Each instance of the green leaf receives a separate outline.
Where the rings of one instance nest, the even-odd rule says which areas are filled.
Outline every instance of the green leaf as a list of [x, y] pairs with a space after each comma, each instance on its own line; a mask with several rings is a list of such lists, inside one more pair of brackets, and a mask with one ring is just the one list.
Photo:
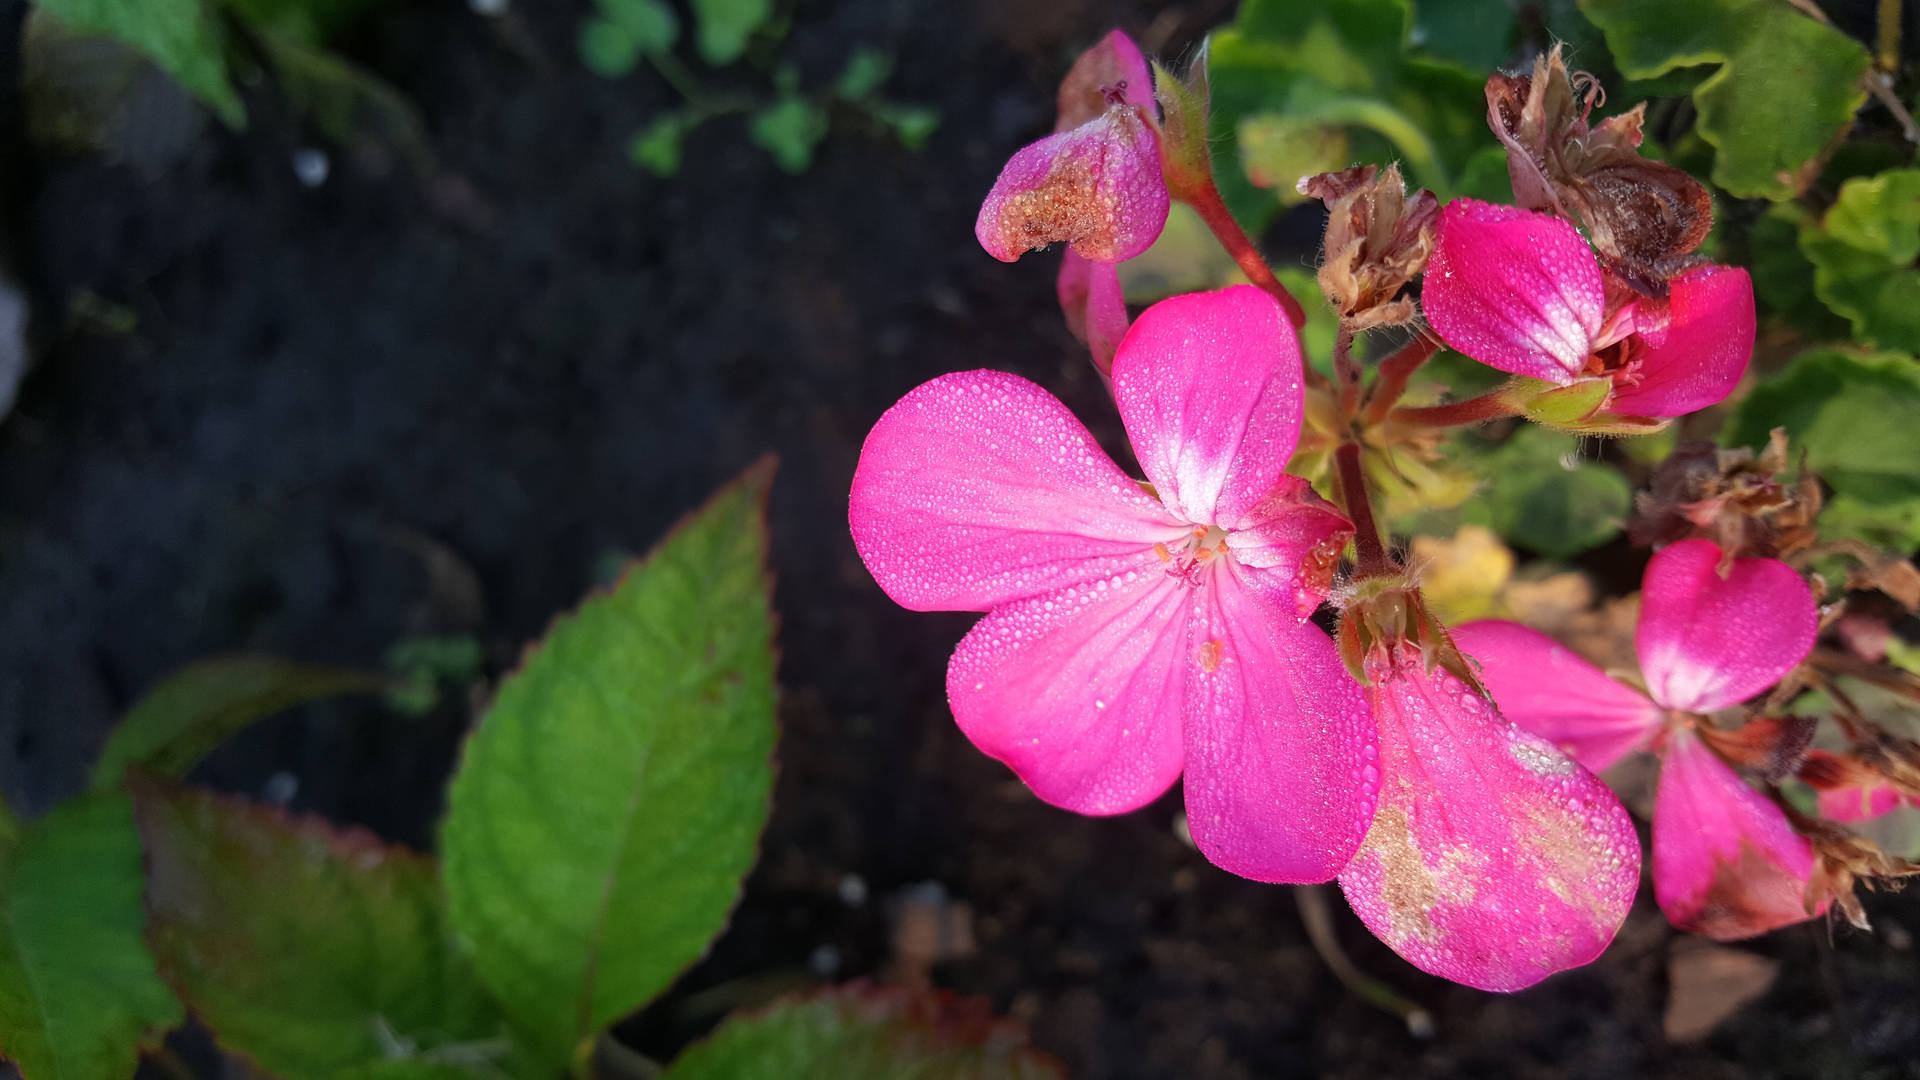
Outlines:
[[753, 34], [770, 19], [773, 13], [773, 0], [692, 0], [692, 6], [698, 23], [697, 46], [702, 58], [712, 66], [724, 66], [733, 63], [743, 55]]
[[215, 0], [219, 4], [232, 10], [252, 27], [289, 42], [307, 47], [319, 47], [349, 30], [358, 22], [389, 0]]
[[670, 1065], [660, 1080], [784, 1080], [801, 1077], [831, 1077], [835, 1080], [1060, 1080], [1066, 1075], [1060, 1063], [1027, 1047], [1025, 1032], [1018, 1024], [992, 1018], [984, 1001], [857, 985], [785, 999], [762, 1010], [729, 1018], [710, 1038], [691, 1047]]
[[109, 738], [92, 772], [91, 785], [96, 791], [117, 787], [129, 766], [138, 765], [157, 776], [183, 777], [210, 751], [257, 720], [309, 701], [343, 694], [376, 692], [387, 687], [384, 678], [372, 673], [297, 663], [265, 654], [228, 654], [188, 664], [151, 689], [122, 719]]
[[141, 932], [144, 921], [141, 851], [126, 797], [108, 793], [71, 799], [25, 829], [16, 848], [0, 858], [0, 1044], [26, 1080], [124, 1080], [134, 1074], [140, 1048], [155, 1046], [164, 1033], [185, 1019], [181, 1004], [159, 979]]
[[1920, 426], [1920, 365], [1907, 356], [1853, 352], [1831, 347], [1803, 352], [1781, 371], [1760, 381], [1738, 406], [1722, 435], [1723, 446], [1764, 446], [1772, 427], [1786, 427], [1793, 452], [1805, 452], [1807, 465], [1834, 490], [1819, 520], [1824, 539], [1854, 538], [1904, 552], [1920, 547], [1920, 458], [1913, 451]]
[[879, 90], [892, 73], [894, 65], [893, 56], [888, 52], [869, 46], [861, 45], [853, 50], [835, 84], [834, 93], [843, 100], [852, 101], [864, 100]]
[[1577, 438], [1528, 424], [1486, 457], [1481, 474], [1489, 479], [1482, 497], [1468, 505], [1464, 519], [1489, 526], [1511, 543], [1550, 558], [1566, 558], [1602, 544], [1617, 533], [1631, 509], [1632, 488], [1625, 478], [1611, 467], [1582, 458]]
[[1414, 6], [1412, 38], [1422, 50], [1436, 57], [1456, 63], [1470, 71], [1484, 73], [1501, 66], [1511, 53], [1518, 26], [1513, 8], [1507, 3], [1489, 3], [1484, 0], [1418, 0]]
[[1920, 251], [1920, 170], [1902, 169], [1846, 181], [1837, 200], [1820, 223], [1803, 225], [1799, 238], [1799, 250], [1814, 264], [1814, 290], [1827, 307], [1850, 321], [1853, 337], [1861, 343], [1912, 352], [1920, 351], [1920, 268], [1913, 264]]
[[814, 149], [827, 133], [828, 117], [824, 110], [799, 96], [787, 96], [756, 112], [749, 121], [749, 138], [772, 157], [779, 168], [790, 174], [802, 174], [811, 165]]
[[662, 0], [598, 0], [598, 5], [605, 18], [622, 29], [641, 53], [655, 55], [670, 51], [679, 40], [680, 20], [673, 8]]
[[628, 151], [631, 162], [659, 177], [666, 178], [676, 175], [682, 163], [682, 148], [685, 135], [700, 123], [698, 117], [678, 112], [669, 112], [656, 117], [629, 141]]
[[611, 592], [592, 596], [529, 651], [521, 669], [502, 683], [493, 705], [468, 743], [452, 787], [442, 845], [451, 916], [487, 984], [552, 1063], [565, 1063], [604, 1026], [646, 1003], [701, 954], [724, 926], [750, 866], [770, 806], [775, 690], [764, 506], [772, 471], [770, 461], [752, 469], [675, 530]]
[[390, 708], [409, 716], [420, 716], [429, 712], [439, 703], [443, 686], [464, 690], [480, 678], [484, 660], [482, 644], [472, 634], [416, 635], [400, 639], [385, 654], [385, 667], [400, 683], [388, 688], [385, 698]]
[[583, 64], [593, 73], [603, 78], [614, 79], [629, 75], [637, 68], [642, 56], [641, 42], [629, 29], [609, 19], [595, 17], [582, 22], [579, 33], [579, 51]]
[[128, 785], [148, 859], [149, 937], [163, 971], [222, 1045], [286, 1080], [333, 1080], [341, 1072], [405, 1061], [499, 1067], [514, 1054], [504, 1020], [452, 938], [432, 860], [356, 830], [166, 782], [136, 777]]
[[1866, 96], [1862, 80], [1871, 61], [1860, 43], [1798, 11], [1789, 0], [1696, 0], [1681, 5], [1668, 0], [1581, 0], [1581, 9], [1601, 28], [1623, 75], [1647, 79], [1680, 67], [1707, 64], [1719, 67], [1693, 90], [1700, 134], [1718, 150], [1712, 176], [1714, 183], [1735, 196], [1783, 200], [1801, 193], [1814, 177], [1822, 155], [1850, 123]]
[[882, 102], [874, 107], [874, 114], [891, 128], [903, 146], [912, 151], [922, 150], [941, 123], [940, 111], [931, 107]]
[[229, 80], [222, 35], [201, 0], [38, 0], [38, 7], [78, 31], [105, 34], [118, 39], [155, 62], [215, 112], [230, 128], [244, 128], [246, 121], [245, 109]]
[[1849, 333], [1848, 323], [1835, 315], [1815, 293], [1815, 267], [1799, 245], [1803, 229], [1818, 227], [1807, 210], [1795, 202], [1775, 204], [1753, 222], [1747, 237], [1745, 257], [1725, 260], [1748, 265], [1757, 301], [1769, 312], [1781, 317], [1815, 340], [1846, 337]]

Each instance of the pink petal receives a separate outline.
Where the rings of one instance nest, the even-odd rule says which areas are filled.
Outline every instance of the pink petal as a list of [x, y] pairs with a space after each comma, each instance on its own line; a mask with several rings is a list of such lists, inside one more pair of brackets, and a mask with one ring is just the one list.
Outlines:
[[1435, 250], [1422, 281], [1422, 306], [1432, 327], [1453, 349], [1500, 370], [1565, 386], [1585, 367], [1604, 319], [1604, 291], [1600, 267], [1584, 239], [1572, 225], [1551, 215], [1459, 198], [1442, 209]]
[[1269, 604], [1239, 579], [1240, 569], [1222, 564], [1202, 588], [1201, 613], [1193, 622], [1187, 652], [1189, 682], [1183, 718], [1187, 759], [1185, 794], [1191, 836], [1205, 857], [1226, 871], [1259, 881], [1300, 883], [1331, 880], [1350, 859], [1372, 816], [1377, 779], [1373, 767], [1373, 729], [1360, 688], [1346, 672], [1325, 632]]
[[1170, 204], [1155, 137], [1137, 105], [1117, 104], [1084, 125], [1048, 136], [1019, 150], [1008, 162], [983, 203], [976, 225], [976, 236], [988, 253], [1006, 263], [1056, 242], [1069, 243], [1082, 257], [1114, 264], [1146, 251], [1164, 227]]
[[1666, 749], [1655, 801], [1652, 861], [1656, 900], [1674, 926], [1720, 940], [1745, 938], [1812, 917], [1803, 900], [1815, 860], [1811, 844], [1794, 832], [1781, 809], [1745, 783], [1690, 731], [1676, 731]]
[[1076, 338], [1088, 345], [1097, 368], [1104, 374], [1110, 374], [1114, 354], [1128, 327], [1128, 316], [1116, 265], [1091, 261], [1070, 249], [1065, 252], [1057, 284], [1058, 297], [1070, 329]]
[[1899, 792], [1887, 784], [1840, 788], [1818, 791], [1818, 810], [1821, 817], [1843, 824], [1854, 824], [1878, 818], [1898, 808], [1903, 801]]
[[1108, 90], [1121, 91], [1124, 101], [1149, 108], [1154, 106], [1153, 85], [1150, 69], [1138, 46], [1122, 31], [1115, 29], [1079, 57], [1062, 81], [1057, 96], [1057, 131], [1065, 131], [1090, 121], [1103, 113], [1109, 104]]
[[1483, 990], [1514, 991], [1600, 955], [1627, 914], [1639, 879], [1639, 846], [1631, 820], [1610, 789], [1548, 743], [1506, 722], [1495, 707], [1441, 667], [1425, 672], [1418, 651], [1408, 650], [1395, 665], [1370, 660], [1368, 693], [1378, 725], [1383, 777], [1378, 810], [1364, 844], [1339, 879], [1351, 906], [1372, 932], [1420, 969]]
[[1115, 398], [1137, 459], [1168, 509], [1185, 521], [1236, 529], [1251, 523], [1255, 509], [1282, 476], [1298, 437], [1302, 414], [1301, 361], [1295, 332], [1272, 297], [1254, 286], [1236, 286], [1214, 292], [1187, 294], [1166, 299], [1144, 310], [1122, 341], [1113, 365]]
[[1136, 562], [1155, 543], [1183, 540], [1189, 533], [1114, 464], [1067, 408], [1036, 384], [1013, 375], [983, 370], [941, 376], [915, 389], [881, 417], [866, 440], [852, 486], [849, 515], [855, 546], [876, 580], [894, 601], [914, 610], [979, 610], [1107, 576]]
[[1616, 680], [1547, 635], [1510, 621], [1484, 620], [1453, 627], [1454, 644], [1479, 664], [1482, 681], [1505, 717], [1518, 726], [1555, 744], [1592, 772], [1601, 772], [1632, 750], [1644, 747], [1659, 729], [1664, 714], [1646, 696]]
[[1738, 558], [1724, 581], [1716, 571], [1722, 552], [1712, 540], [1694, 539], [1671, 544], [1653, 557], [1645, 573], [1636, 644], [1642, 670], [1654, 701], [1668, 708], [1706, 713], [1739, 703], [1778, 681], [1805, 658], [1814, 643], [1818, 622], [1817, 608], [1808, 584], [1789, 566], [1774, 559]]
[[1007, 764], [1046, 802], [1085, 814], [1111, 814], [1135, 809], [1164, 793], [1180, 775], [1182, 762], [1181, 704], [1186, 677], [1191, 590], [1149, 553], [1111, 577], [1000, 607], [981, 620], [956, 647], [948, 671], [948, 695], [958, 726], [983, 752]]
[[1643, 315], [1638, 317], [1632, 375], [1639, 377], [1635, 386], [1618, 379], [1608, 411], [1623, 415], [1674, 417], [1702, 409], [1726, 399], [1744, 375], [1753, 351], [1756, 328], [1755, 303], [1750, 277], [1744, 269], [1707, 265], [1672, 280], [1667, 319], [1649, 328]]

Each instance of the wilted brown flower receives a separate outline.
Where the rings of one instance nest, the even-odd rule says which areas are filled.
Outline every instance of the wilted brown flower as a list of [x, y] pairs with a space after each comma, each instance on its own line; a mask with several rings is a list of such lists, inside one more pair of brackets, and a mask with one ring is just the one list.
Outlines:
[[1605, 96], [1594, 77], [1584, 72], [1568, 73], [1558, 45], [1535, 60], [1531, 74], [1494, 73], [1486, 85], [1489, 125], [1507, 148], [1509, 171], [1517, 203], [1532, 210], [1550, 210], [1570, 219], [1578, 214], [1606, 267], [1636, 291], [1654, 298], [1668, 295], [1667, 279], [1704, 261], [1691, 254], [1704, 240], [1712, 224], [1712, 201], [1705, 187], [1679, 168], [1643, 157], [1638, 150], [1643, 138], [1644, 103], [1589, 127], [1589, 115]]
[[1635, 513], [1628, 526], [1629, 538], [1638, 546], [1656, 546], [1692, 537], [1713, 539], [1723, 552], [1726, 565], [1741, 556], [1784, 558], [1811, 546], [1817, 538], [1814, 520], [1823, 502], [1818, 480], [1805, 472], [1792, 482], [1781, 478], [1789, 463], [1785, 429], [1774, 429], [1767, 447], [1758, 454], [1747, 448], [1721, 450], [1706, 442], [1686, 443], [1674, 450], [1651, 478], [1649, 490], [1636, 496]]
[[1326, 203], [1330, 212], [1324, 243], [1325, 256], [1317, 277], [1323, 292], [1352, 332], [1407, 323], [1415, 316], [1413, 300], [1397, 296], [1424, 269], [1433, 250], [1438, 201], [1432, 193], [1423, 189], [1409, 196], [1397, 165], [1389, 164], [1384, 171], [1370, 164], [1300, 179], [1297, 191]]

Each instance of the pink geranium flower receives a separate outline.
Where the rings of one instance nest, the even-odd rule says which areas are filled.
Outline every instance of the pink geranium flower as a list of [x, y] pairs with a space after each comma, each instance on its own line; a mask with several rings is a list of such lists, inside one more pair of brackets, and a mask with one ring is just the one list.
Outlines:
[[1816, 784], [1819, 815], [1837, 823], [1855, 824], [1879, 818], [1906, 804], [1920, 807], [1920, 798], [1907, 796], [1877, 773], [1853, 764], [1846, 759], [1822, 750], [1809, 750], [1801, 770], [1801, 778], [1812, 780], [1816, 773], [1843, 778], [1844, 782], [1828, 785]]
[[1142, 253], [1160, 235], [1171, 205], [1152, 122], [1153, 96], [1151, 72], [1135, 43], [1116, 29], [1077, 61], [1061, 85], [1056, 132], [1019, 150], [1007, 163], [984, 201], [976, 223], [976, 237], [988, 253], [1006, 262], [1054, 243], [1068, 243], [1072, 252], [1107, 267]]
[[1717, 571], [1723, 552], [1709, 539], [1676, 542], [1655, 555], [1645, 573], [1636, 642], [1646, 693], [1616, 681], [1545, 635], [1513, 623], [1486, 620], [1457, 628], [1455, 642], [1480, 663], [1485, 683], [1504, 713], [1515, 722], [1567, 749], [1580, 763], [1597, 772], [1635, 749], [1655, 749], [1663, 762], [1655, 803], [1652, 862], [1656, 899], [1671, 922], [1682, 929], [1723, 940], [1747, 937], [1811, 917], [1803, 899], [1816, 856], [1779, 807], [1746, 783], [1698, 735], [1703, 714], [1738, 704], [1778, 681], [1807, 657], [1817, 633], [1818, 613], [1811, 591], [1796, 572], [1776, 559], [1737, 558], [1724, 576]]
[[1715, 265], [1699, 267], [1672, 279], [1667, 301], [1646, 298], [1609, 284], [1598, 260], [1580, 233], [1561, 217], [1462, 198], [1449, 203], [1441, 213], [1436, 248], [1422, 283], [1422, 307], [1432, 327], [1449, 346], [1496, 369], [1565, 387], [1583, 379], [1606, 379], [1611, 385], [1601, 411], [1618, 416], [1672, 418], [1720, 402], [1739, 383], [1752, 355], [1756, 323], [1751, 280], [1744, 269]]
[[1301, 360], [1295, 335], [1271, 296], [1247, 286], [1165, 300], [1144, 312], [1117, 348], [1112, 371], [1115, 401], [1149, 486], [1123, 474], [1061, 402], [1024, 378], [987, 370], [945, 375], [913, 390], [878, 421], [864, 446], [851, 491], [850, 523], [857, 550], [887, 595], [910, 609], [987, 611], [955, 649], [947, 689], [957, 723], [978, 748], [1005, 763], [1048, 803], [1090, 815], [1128, 812], [1163, 794], [1184, 771], [1190, 833], [1208, 859], [1237, 874], [1265, 881], [1327, 881], [1345, 865], [1367, 829], [1376, 781], [1363, 765], [1374, 738], [1364, 699], [1324, 633], [1305, 620], [1321, 602], [1352, 524], [1285, 468], [1302, 421]]

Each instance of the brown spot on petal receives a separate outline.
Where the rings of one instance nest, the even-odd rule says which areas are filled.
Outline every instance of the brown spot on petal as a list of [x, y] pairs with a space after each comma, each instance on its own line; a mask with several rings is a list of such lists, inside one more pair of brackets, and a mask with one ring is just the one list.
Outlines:
[[1198, 660], [1204, 672], [1211, 673], [1217, 669], [1222, 659], [1223, 647], [1219, 640], [1213, 639], [1202, 644], [1198, 653]]

